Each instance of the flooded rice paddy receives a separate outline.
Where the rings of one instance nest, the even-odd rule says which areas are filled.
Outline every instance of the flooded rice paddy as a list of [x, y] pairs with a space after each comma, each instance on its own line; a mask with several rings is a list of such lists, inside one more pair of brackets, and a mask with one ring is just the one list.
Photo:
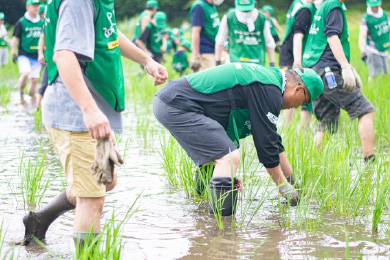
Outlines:
[[[322, 165], [320, 161], [314, 166], [296, 171], [304, 183], [303, 196], [300, 206], [291, 208], [280, 198], [268, 175], [258, 163], [250, 138], [243, 143], [242, 152], [245, 156], [240, 169], [240, 177], [244, 185], [235, 219], [227, 218], [222, 219], [223, 228], [219, 227], [215, 218], [208, 214], [207, 199], [191, 196], [191, 187], [186, 189], [184, 184], [193, 182], [182, 177], [182, 171], [189, 171], [185, 174], [192, 177], [193, 167], [178, 146], [154, 119], [151, 110], [152, 91], [142, 94], [133, 89], [132, 95], [128, 97], [128, 105], [125, 114], [125, 133], [117, 139], [126, 164], [118, 170], [118, 186], [107, 195], [103, 218], [108, 220], [114, 211], [118, 221], [122, 219], [130, 206], [135, 202], [134, 215], [124, 223], [122, 230], [122, 259], [341, 259], [352, 258], [375, 259], [390, 259], [388, 195], [385, 199], [377, 231], [372, 231], [372, 216], [375, 205], [376, 171], [387, 171], [383, 167], [377, 166], [360, 179], [361, 166], [356, 166], [351, 174], [357, 178], [346, 183], [344, 196], [351, 199], [351, 208], [346, 205], [343, 209], [326, 203], [340, 203], [344, 200], [333, 200], [340, 194], [323, 192], [323, 196], [331, 197], [322, 200], [313, 192], [329, 189], [326, 184], [316, 183], [322, 176], [312, 179], [307, 175]], [[66, 187], [62, 170], [46, 134], [35, 113], [35, 108], [28, 97], [21, 105], [17, 91], [13, 91], [9, 104], [0, 108], [0, 218], [3, 222], [1, 258], [12, 259], [74, 259], [74, 247], [72, 237], [73, 212], [66, 213], [50, 226], [46, 240], [46, 248], [36, 245], [25, 247], [13, 245], [23, 238], [24, 230], [21, 217], [30, 209], [41, 208]], [[34, 170], [39, 163], [45, 151], [48, 151], [43, 164], [43, 178], [38, 188], [43, 200], [35, 205], [27, 202], [26, 191], [22, 188], [29, 157]], [[309, 156], [313, 156], [309, 163], [327, 154], [300, 154], [288, 148], [291, 133], [286, 132], [286, 148], [295, 170]], [[371, 185], [369, 197], [359, 204], [352, 201], [363, 193], [347, 194], [349, 186], [356, 185], [361, 189], [365, 180]], [[299, 137], [297, 150], [306, 144], [310, 137]], [[180, 161], [177, 165], [169, 168], [169, 156]], [[388, 165], [388, 160], [379, 157], [379, 164]], [[344, 138], [340, 136], [328, 145], [332, 146]], [[351, 143], [355, 150], [358, 154], [358, 144]], [[339, 164], [331, 166], [327, 167], [344, 167]], [[138, 80], [133, 76], [132, 84]], [[353, 163], [360, 165], [356, 158]], [[342, 175], [343, 168], [337, 172]], [[332, 181], [346, 181], [341, 179]], [[328, 179], [324, 182], [333, 182]]]

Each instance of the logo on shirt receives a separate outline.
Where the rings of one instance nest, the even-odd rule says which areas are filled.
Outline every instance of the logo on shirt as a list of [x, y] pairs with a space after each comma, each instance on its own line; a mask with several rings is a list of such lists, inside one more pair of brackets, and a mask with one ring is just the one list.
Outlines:
[[111, 12], [107, 12], [107, 17], [110, 23], [110, 28], [103, 28], [105, 37], [108, 38], [114, 33], [115, 33], [115, 29], [114, 26], [116, 26], [116, 22], [115, 24], [112, 20], [115, 10], [114, 12], [113, 10], [111, 14]]
[[270, 112], [268, 112], [267, 116], [266, 114], [267, 118], [271, 121], [270, 122], [276, 125], [278, 120], [278, 117], [274, 115]]
[[244, 121], [246, 122], [244, 123], [248, 130], [251, 130], [251, 124], [249, 120], [246, 120], [248, 121]]

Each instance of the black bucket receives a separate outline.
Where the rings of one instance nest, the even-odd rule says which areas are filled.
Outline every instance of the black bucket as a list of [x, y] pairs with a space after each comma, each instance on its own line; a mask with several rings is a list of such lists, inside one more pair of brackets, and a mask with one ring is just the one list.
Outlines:
[[221, 216], [230, 216], [236, 213], [236, 209], [238, 196], [239, 182], [238, 178], [234, 178], [234, 182], [233, 186], [230, 177], [216, 177], [211, 179], [210, 186], [211, 196], [209, 200], [209, 213], [212, 214], [217, 211], [221, 212]]

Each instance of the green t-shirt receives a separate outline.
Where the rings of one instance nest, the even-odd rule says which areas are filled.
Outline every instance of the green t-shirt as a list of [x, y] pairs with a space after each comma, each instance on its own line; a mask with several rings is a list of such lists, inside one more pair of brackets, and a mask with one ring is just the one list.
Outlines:
[[177, 52], [173, 57], [173, 61], [172, 63], [173, 67], [176, 71], [181, 72], [187, 68], [188, 66], [188, 56], [186, 52], [184, 51], [180, 51], [180, 53]]
[[145, 27], [145, 31], [147, 28], [149, 31], [149, 35], [148, 39], [146, 43], [146, 47], [151, 50], [152, 50], [153, 54], [157, 54], [161, 52], [160, 50], [163, 42], [162, 40], [164, 35], [164, 29], [159, 29], [151, 23], [150, 23]]

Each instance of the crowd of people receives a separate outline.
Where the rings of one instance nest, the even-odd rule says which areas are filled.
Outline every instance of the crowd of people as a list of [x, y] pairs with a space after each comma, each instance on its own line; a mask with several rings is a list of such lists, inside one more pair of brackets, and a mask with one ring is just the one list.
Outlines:
[[[277, 122], [280, 112], [284, 110], [284, 123], [288, 125], [297, 107], [302, 107], [302, 129], [308, 127], [312, 113], [318, 121], [316, 140], [318, 148], [326, 131], [333, 133], [337, 131], [341, 108], [347, 112], [351, 120], [357, 118], [364, 161], [368, 163], [375, 161], [373, 120], [375, 108], [361, 92], [362, 84], [360, 77], [350, 62], [350, 42], [344, 0], [294, 0], [288, 10], [285, 29], [281, 29], [271, 5], [265, 5], [257, 9], [255, 0], [235, 0], [235, 5], [221, 19], [216, 6], [223, 4], [223, 0], [195, 0], [190, 9], [190, 25], [171, 29], [167, 27], [167, 15], [161, 11], [157, 0], [146, 1], [144, 10], [138, 17], [134, 36], [130, 39], [117, 29], [113, 1], [71, 1], [51, 0], [44, 6], [37, 0], [26, 0], [26, 14], [17, 23], [11, 38], [4, 25], [4, 13], [0, 13], [0, 66], [7, 65], [7, 45], [11, 45], [12, 61], [19, 65], [19, 94], [23, 100], [26, 83], [30, 81], [29, 95], [34, 98], [42, 66], [46, 66], [37, 104], [42, 110], [43, 122], [63, 167], [69, 186], [41, 210], [29, 212], [23, 219], [26, 230], [24, 244], [29, 244], [33, 238], [44, 239], [47, 229], [56, 218], [75, 207], [74, 238], [80, 242], [91, 232], [100, 233], [100, 221], [106, 193], [116, 186], [116, 167], [122, 161], [116, 150], [112, 132], [119, 134], [123, 132], [121, 112], [125, 109], [125, 92], [121, 56], [139, 63], [144, 71], [153, 77], [158, 85], [164, 83], [169, 76], [163, 64], [165, 54], [173, 54], [171, 66], [184, 77], [172, 80], [159, 90], [153, 103], [153, 111], [156, 118], [174, 137], [197, 166], [195, 178], [198, 183], [198, 193], [202, 195], [205, 185], [200, 185], [207, 169], [213, 171], [209, 181], [212, 197], [209, 206], [211, 214], [217, 211], [214, 201], [224, 198], [222, 216], [234, 215], [237, 197], [231, 188], [238, 189], [240, 185], [236, 172], [240, 161], [239, 140], [251, 134], [259, 159], [278, 188], [279, 193], [292, 205], [298, 204], [300, 183], [285, 153], [281, 138], [277, 131]], [[388, 74], [388, 51], [390, 47], [389, 18], [381, 7], [381, 0], [367, 0], [367, 10], [360, 24], [359, 45], [362, 60], [367, 63], [370, 79], [381, 74]], [[279, 66], [276, 65], [275, 52], [279, 52]]]

